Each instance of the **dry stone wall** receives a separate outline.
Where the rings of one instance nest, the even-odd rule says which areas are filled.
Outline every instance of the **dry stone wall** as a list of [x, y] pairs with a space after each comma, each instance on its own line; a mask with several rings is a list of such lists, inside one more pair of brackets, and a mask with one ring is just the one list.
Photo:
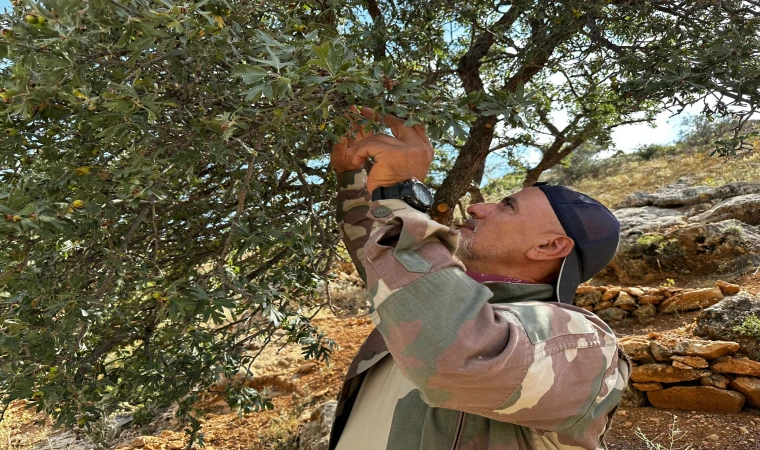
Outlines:
[[631, 287], [609, 286], [579, 286], [574, 300], [574, 304], [594, 313], [607, 322], [619, 321], [629, 317], [640, 319], [650, 318], [660, 313], [678, 313], [706, 308], [719, 302], [728, 296], [735, 295], [741, 290], [740, 286], [719, 280], [713, 288], [695, 289], [687, 289], [671, 287]]
[[623, 406], [644, 406], [649, 405], [660, 408], [722, 412], [739, 412], [745, 404], [760, 408], [760, 362], [736, 354], [741, 347], [737, 342], [704, 340], [697, 337], [685, 338], [675, 343], [663, 343], [649, 337], [634, 336], [620, 339], [619, 345], [630, 357], [634, 365], [624, 399]]

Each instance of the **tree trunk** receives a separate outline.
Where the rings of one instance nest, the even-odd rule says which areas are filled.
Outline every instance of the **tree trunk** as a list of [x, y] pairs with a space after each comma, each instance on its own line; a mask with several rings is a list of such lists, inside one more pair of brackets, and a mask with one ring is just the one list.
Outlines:
[[494, 131], [494, 125], [496, 118], [492, 116], [481, 116], [473, 124], [467, 141], [460, 151], [453, 167], [436, 193], [431, 214], [432, 218], [440, 223], [451, 224], [453, 217], [454, 207], [462, 196], [466, 193], [474, 178], [489, 153]]

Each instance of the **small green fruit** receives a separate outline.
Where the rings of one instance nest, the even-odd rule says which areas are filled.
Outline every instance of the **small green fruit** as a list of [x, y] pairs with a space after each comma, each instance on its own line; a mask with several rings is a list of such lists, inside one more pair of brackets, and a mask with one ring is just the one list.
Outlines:
[[14, 128], [6, 128], [5, 131], [6, 136], [10, 137], [17, 136], [19, 131]]
[[38, 18], [36, 15], [30, 14], [25, 17], [26, 22], [30, 24], [37, 24], [38, 22]]

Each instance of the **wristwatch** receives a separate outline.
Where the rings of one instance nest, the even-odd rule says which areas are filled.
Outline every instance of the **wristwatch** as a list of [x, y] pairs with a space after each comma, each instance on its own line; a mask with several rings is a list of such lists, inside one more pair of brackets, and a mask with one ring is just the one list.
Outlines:
[[384, 187], [378, 187], [372, 193], [372, 201], [386, 199], [399, 199], [403, 200], [412, 207], [423, 212], [428, 212], [432, 206], [433, 200], [433, 196], [430, 190], [421, 182], [413, 178], [404, 182], [395, 185]]

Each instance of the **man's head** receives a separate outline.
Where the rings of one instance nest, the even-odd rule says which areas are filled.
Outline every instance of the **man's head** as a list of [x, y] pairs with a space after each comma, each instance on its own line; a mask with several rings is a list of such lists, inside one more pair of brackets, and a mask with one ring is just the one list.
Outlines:
[[468, 270], [484, 273], [507, 276], [533, 282], [558, 284], [558, 297], [565, 302], [572, 302], [572, 295], [580, 282], [588, 280], [605, 266], [613, 258], [619, 239], [619, 224], [610, 211], [599, 203], [584, 195], [560, 186], [541, 186], [524, 189], [505, 198], [500, 203], [481, 203], [470, 206], [467, 211], [471, 217], [460, 231], [460, 244], [457, 254]]

